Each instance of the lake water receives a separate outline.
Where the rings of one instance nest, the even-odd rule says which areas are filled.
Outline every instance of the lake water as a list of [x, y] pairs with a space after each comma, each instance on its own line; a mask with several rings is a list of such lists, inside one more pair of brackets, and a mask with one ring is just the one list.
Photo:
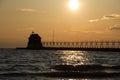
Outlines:
[[[9, 76], [11, 75], [4, 76], [3, 74], [21, 73], [35, 73], [50, 72], [54, 72], [55, 70], [51, 68], [51, 66], [60, 65], [74, 65], [72, 66], [81, 65], [93, 65], [112, 66], [120, 66], [120, 52], [109, 52], [91, 51], [76, 51], [58, 50], [26, 50], [8, 49], [0, 49], [0, 80], [102, 80], [120, 80], [120, 78], [119, 76], [115, 77], [111, 77], [97, 78], [79, 78], [59, 77], [50, 77], [35, 75], [23, 75], [18, 76], [14, 75]], [[116, 68], [118, 69], [109, 69], [105, 71], [107, 72], [111, 72], [115, 73], [116, 72], [120, 72], [120, 68]]]

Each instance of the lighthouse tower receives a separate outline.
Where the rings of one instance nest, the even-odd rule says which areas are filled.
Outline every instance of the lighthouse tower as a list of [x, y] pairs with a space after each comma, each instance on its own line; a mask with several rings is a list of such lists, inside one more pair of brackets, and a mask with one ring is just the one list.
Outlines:
[[33, 32], [32, 32], [29, 38], [28, 39], [28, 43], [27, 48], [30, 49], [39, 49], [43, 47], [42, 45], [41, 38], [39, 35]]

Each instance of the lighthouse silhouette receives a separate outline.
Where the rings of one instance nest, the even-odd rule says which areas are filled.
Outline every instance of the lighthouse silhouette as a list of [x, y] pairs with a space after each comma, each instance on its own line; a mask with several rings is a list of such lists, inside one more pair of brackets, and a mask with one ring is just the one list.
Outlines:
[[28, 39], [28, 43], [27, 48], [30, 49], [38, 49], [43, 48], [41, 40], [41, 37], [37, 34], [33, 32], [32, 32], [29, 38]]

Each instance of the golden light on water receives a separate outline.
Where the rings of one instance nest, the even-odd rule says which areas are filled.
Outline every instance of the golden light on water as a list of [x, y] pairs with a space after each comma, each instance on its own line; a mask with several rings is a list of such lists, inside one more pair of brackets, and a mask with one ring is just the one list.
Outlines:
[[70, 0], [69, 3], [69, 8], [73, 10], [77, 10], [79, 8], [80, 4], [78, 0]]
[[63, 56], [61, 56], [61, 58], [64, 62], [65, 64], [70, 65], [82, 65], [87, 63], [88, 61], [88, 60], [85, 55], [87, 54], [85, 52], [77, 51], [64, 51], [62, 52]]

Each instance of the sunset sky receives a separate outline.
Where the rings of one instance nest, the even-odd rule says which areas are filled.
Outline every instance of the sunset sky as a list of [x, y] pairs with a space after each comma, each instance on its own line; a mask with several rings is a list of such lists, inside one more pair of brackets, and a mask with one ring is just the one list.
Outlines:
[[77, 41], [81, 41], [88, 40], [86, 41], [103, 40], [120, 40], [120, 0], [0, 0], [0, 48], [5, 48], [22, 47], [27, 45], [28, 38], [32, 31], [39, 34], [42, 38], [42, 41], [52, 41], [53, 31], [54, 33], [54, 40], [57, 41], [73, 41], [73, 42]]

